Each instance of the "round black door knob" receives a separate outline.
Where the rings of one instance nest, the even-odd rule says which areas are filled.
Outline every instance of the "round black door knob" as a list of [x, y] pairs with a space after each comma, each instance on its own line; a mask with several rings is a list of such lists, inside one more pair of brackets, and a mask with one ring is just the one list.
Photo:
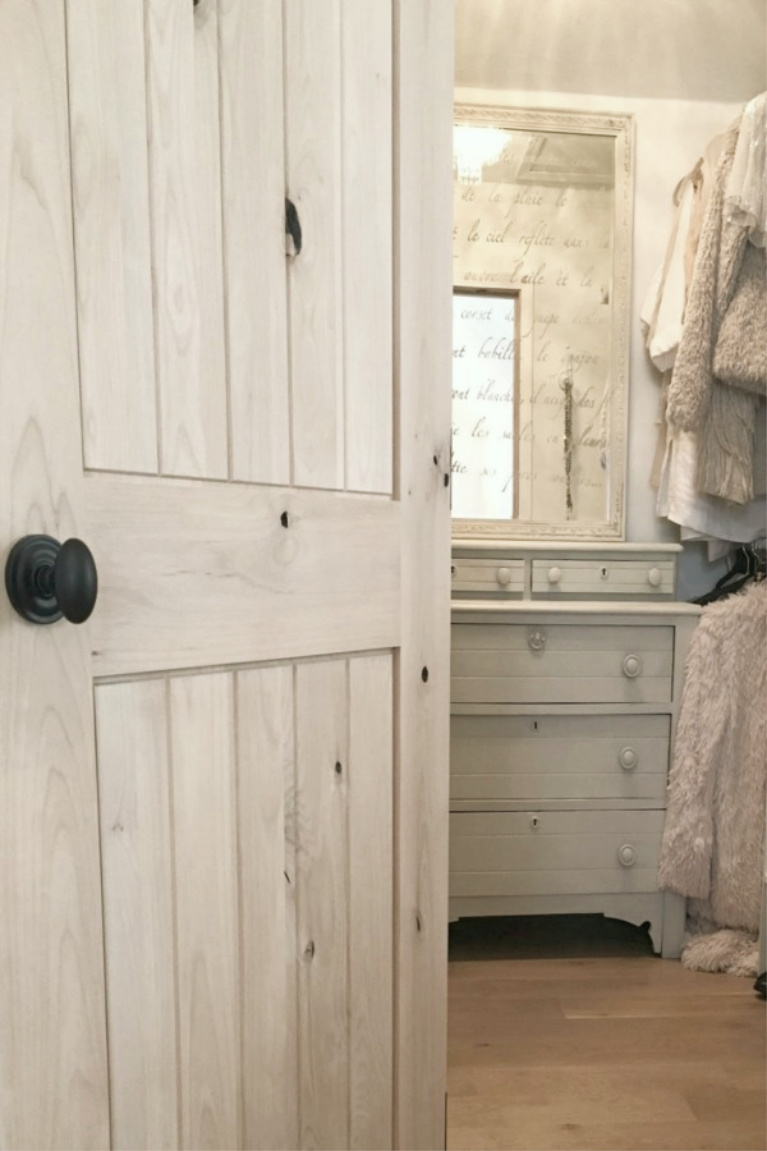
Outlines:
[[51, 537], [43, 535], [29, 535], [21, 539], [13, 546], [7, 560], [5, 574], [6, 591], [13, 608], [25, 619], [36, 624], [49, 624], [63, 618], [78, 624], [83, 622], [91, 615], [97, 599], [98, 583], [96, 567], [91, 551], [80, 539], [72, 538], [61, 544]]

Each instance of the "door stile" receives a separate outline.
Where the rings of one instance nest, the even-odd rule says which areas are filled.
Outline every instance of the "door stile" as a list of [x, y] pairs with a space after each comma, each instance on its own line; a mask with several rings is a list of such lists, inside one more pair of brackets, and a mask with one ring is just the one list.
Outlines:
[[[103, 1148], [110, 1143], [98, 823], [88, 627], [38, 627], [20, 620], [3, 594], [0, 604], [0, 918], [5, 927], [0, 936], [0, 1142], [3, 1146]], [[66, 539], [82, 529], [82, 456], [74, 279], [65, 28], [63, 4], [10, 2], [0, 5], [0, 44], [8, 44], [0, 71], [0, 396], [0, 489], [2, 493], [2, 561], [18, 538], [35, 531]]]
[[450, 508], [451, 246], [452, 224], [451, 188], [453, 76], [453, 11], [443, 0], [394, 0], [395, 243], [395, 382], [399, 453], [396, 470], [402, 521], [402, 609], [397, 701], [397, 784], [395, 857], [397, 892], [396, 951], [395, 1148], [443, 1148], [446, 1063], [447, 951]]

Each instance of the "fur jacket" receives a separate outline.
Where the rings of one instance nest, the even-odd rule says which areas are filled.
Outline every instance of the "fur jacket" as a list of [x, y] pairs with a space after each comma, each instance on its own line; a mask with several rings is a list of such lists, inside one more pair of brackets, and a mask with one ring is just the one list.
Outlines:
[[684, 328], [668, 392], [667, 418], [676, 428], [699, 435], [700, 450], [697, 483], [701, 491], [742, 505], [753, 497], [753, 453], [756, 422], [761, 414], [759, 401], [767, 385], [764, 327], [767, 314], [764, 252], [749, 245], [747, 229], [730, 219], [725, 209], [725, 190], [733, 159], [738, 134], [732, 134], [718, 167], [702, 230], [685, 313]]
[[685, 679], [670, 776], [667, 814], [661, 849], [659, 879], [662, 887], [703, 902], [691, 908], [698, 917], [722, 928], [758, 930], [765, 854], [765, 803], [767, 799], [767, 581], [749, 584], [743, 591], [706, 607], [693, 637], [685, 669]]

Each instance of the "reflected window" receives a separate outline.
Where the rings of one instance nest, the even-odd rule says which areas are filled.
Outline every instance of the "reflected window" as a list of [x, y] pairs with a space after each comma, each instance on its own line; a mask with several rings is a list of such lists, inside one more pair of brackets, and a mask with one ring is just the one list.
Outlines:
[[472, 519], [509, 519], [517, 516], [518, 358], [518, 325], [519, 295], [516, 291], [496, 292], [456, 289], [453, 298], [452, 480], [452, 513], [454, 517]]

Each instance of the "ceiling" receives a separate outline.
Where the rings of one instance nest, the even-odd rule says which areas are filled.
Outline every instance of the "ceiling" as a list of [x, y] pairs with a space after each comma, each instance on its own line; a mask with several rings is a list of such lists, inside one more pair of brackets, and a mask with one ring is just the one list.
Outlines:
[[456, 83], [457, 87], [584, 93], [618, 96], [729, 102], [746, 101], [767, 87], [767, 6], [764, 0], [456, 0]]

